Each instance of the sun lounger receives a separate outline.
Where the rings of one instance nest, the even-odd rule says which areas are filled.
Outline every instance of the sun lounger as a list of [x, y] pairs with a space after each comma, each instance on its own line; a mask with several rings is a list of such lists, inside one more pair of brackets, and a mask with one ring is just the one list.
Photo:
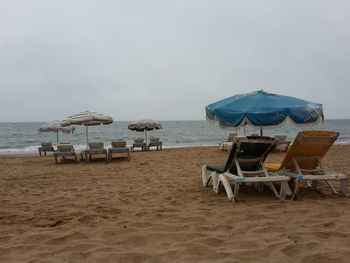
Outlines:
[[78, 157], [74, 149], [73, 145], [69, 144], [61, 144], [57, 146], [58, 150], [57, 151], [53, 153], [55, 159], [55, 163], [58, 164], [59, 162], [59, 158], [61, 158], [61, 162], [64, 162], [66, 159], [66, 157], [74, 157], [75, 162], [77, 163], [79, 162]]
[[55, 152], [55, 150], [51, 142], [43, 142], [42, 144], [41, 142], [41, 147], [38, 148], [39, 154], [41, 157], [42, 155], [43, 152], [46, 157], [46, 153], [49, 152]]
[[265, 165], [268, 170], [272, 172], [276, 172], [282, 175], [286, 175], [292, 178], [295, 182], [295, 186], [292, 198], [296, 196], [298, 192], [301, 181], [306, 181], [308, 186], [315, 191], [319, 181], [325, 181], [335, 194], [338, 194], [334, 187], [330, 182], [330, 180], [340, 180], [340, 195], [345, 196], [348, 188], [348, 176], [343, 174], [333, 173], [328, 173], [322, 164], [321, 160], [339, 136], [339, 132], [329, 131], [302, 131], [304, 132], [299, 132], [283, 160], [282, 163], [266, 163]]
[[129, 161], [130, 157], [130, 150], [126, 145], [126, 141], [112, 141], [111, 146], [112, 144], [112, 147], [108, 149], [108, 160], [111, 161], [114, 154], [115, 157], [127, 157]]
[[220, 146], [221, 146], [221, 150], [226, 151], [230, 151], [231, 148], [233, 143], [236, 139], [237, 137], [237, 133], [229, 133], [228, 139], [227, 140], [222, 142]]
[[135, 148], [141, 148], [142, 151], [146, 151], [147, 150], [147, 146], [146, 143], [145, 143], [143, 138], [137, 138], [139, 139], [135, 139], [133, 144], [131, 148], [131, 151], [134, 151]]
[[160, 138], [158, 138], [152, 137], [151, 139], [150, 137], [150, 141], [147, 147], [148, 151], [149, 149], [150, 151], [151, 147], [156, 147], [156, 150], [160, 149], [161, 151], [162, 149], [162, 141], [160, 141]]
[[275, 147], [274, 151], [285, 151], [285, 152], [287, 151], [289, 146], [291, 142], [292, 141], [287, 140], [287, 136], [285, 135], [276, 135], [275, 138], [277, 141], [276, 147]]
[[[212, 166], [213, 165], [202, 166], [202, 172], [203, 186], [208, 186], [210, 181], [212, 180], [213, 190], [218, 194], [221, 186], [223, 186], [229, 199], [233, 201], [237, 201], [239, 189], [241, 183], [252, 183], [259, 188], [260, 191], [263, 191], [263, 186], [265, 185], [269, 186], [278, 199], [285, 199], [286, 195], [290, 195], [291, 191], [287, 182], [289, 177], [268, 173], [263, 164], [264, 161], [267, 155], [272, 149], [276, 142], [273, 138], [266, 137], [252, 138], [249, 136], [244, 138], [238, 138], [233, 145], [228, 158], [226, 165]], [[278, 192], [274, 184], [275, 183], [280, 183], [280, 191]], [[232, 191], [232, 187], [229, 181], [233, 181], [234, 185], [234, 192]]]
[[84, 151], [85, 159], [86, 162], [89, 162], [94, 156], [99, 155], [99, 156], [102, 155], [104, 156], [106, 163], [108, 160], [107, 150], [104, 147], [104, 146], [103, 142], [91, 142], [87, 144], [89, 148]]

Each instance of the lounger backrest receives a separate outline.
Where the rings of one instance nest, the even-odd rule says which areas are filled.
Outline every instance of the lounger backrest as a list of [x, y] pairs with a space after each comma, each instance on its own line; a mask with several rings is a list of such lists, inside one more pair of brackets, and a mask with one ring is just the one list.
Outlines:
[[112, 141], [112, 143], [111, 143], [113, 148], [118, 148], [125, 147], [126, 145], [126, 141]]
[[44, 148], [54, 147], [53, 146], [51, 142], [44, 142], [40, 144], [42, 145], [41, 146]]
[[255, 170], [260, 169], [260, 165], [265, 159], [272, 149], [276, 142], [274, 138], [265, 137], [254, 139], [247, 137], [245, 138], [238, 138], [236, 142], [234, 143], [230, 153], [229, 157], [225, 166], [225, 171], [229, 171], [232, 173], [236, 173], [237, 168], [235, 164], [235, 159], [239, 162], [242, 170], [251, 171]]
[[237, 133], [230, 133], [228, 137], [228, 141], [230, 142], [234, 141], [237, 136]]
[[71, 144], [71, 142], [61, 142], [58, 144], [62, 145], [66, 144], [64, 145], [68, 144]]
[[64, 144], [56, 146], [58, 147], [58, 152], [74, 152], [74, 148], [73, 145], [69, 144]]
[[152, 137], [151, 139], [150, 137], [150, 142], [153, 143], [159, 142], [160, 140], [160, 138], [158, 137]]
[[[299, 132], [289, 149], [281, 165], [280, 169], [285, 168], [293, 172], [296, 171], [292, 160], [299, 157], [304, 158], [317, 158], [322, 159], [322, 158], [337, 139], [339, 135], [339, 132], [329, 131], [302, 131], [304, 132]], [[299, 167], [302, 169], [315, 169], [318, 165], [318, 160], [298, 160]]]
[[287, 136], [285, 135], [276, 135], [275, 138], [276, 139], [280, 141], [286, 140], [287, 138]]
[[140, 143], [144, 142], [144, 138], [138, 138], [134, 140], [135, 142]]
[[103, 142], [90, 142], [89, 144], [88, 142], [89, 149], [100, 149], [104, 148], [104, 146]]

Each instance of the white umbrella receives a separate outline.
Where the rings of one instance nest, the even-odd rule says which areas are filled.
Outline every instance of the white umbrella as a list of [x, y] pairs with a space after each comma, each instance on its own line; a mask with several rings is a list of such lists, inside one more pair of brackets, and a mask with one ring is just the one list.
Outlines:
[[58, 134], [59, 132], [68, 133], [73, 133], [75, 129], [75, 127], [69, 126], [63, 127], [61, 121], [56, 120], [51, 122], [50, 122], [43, 125], [39, 127], [38, 132], [39, 133], [50, 132], [54, 132], [56, 133], [57, 141], [57, 145], [59, 142], [58, 138]]
[[73, 115], [64, 120], [62, 124], [63, 126], [74, 125], [82, 125], [86, 126], [86, 146], [88, 146], [88, 126], [92, 126], [104, 124], [104, 125], [113, 123], [113, 118], [109, 116], [108, 116], [95, 112], [84, 111]]
[[162, 125], [158, 122], [154, 120], [150, 119], [143, 119], [136, 122], [132, 123], [128, 125], [128, 129], [135, 131], [142, 132], [144, 131], [145, 132], [145, 136], [146, 142], [147, 144], [147, 131], [150, 131], [156, 129], [156, 130], [161, 129], [163, 129]]

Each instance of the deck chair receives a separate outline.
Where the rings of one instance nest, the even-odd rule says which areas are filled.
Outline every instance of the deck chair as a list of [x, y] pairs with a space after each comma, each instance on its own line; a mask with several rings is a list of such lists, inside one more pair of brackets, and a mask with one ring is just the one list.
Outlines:
[[134, 151], [135, 148], [141, 148], [142, 151], [146, 151], [147, 150], [147, 146], [146, 143], [145, 143], [143, 138], [137, 138], [136, 140], [135, 138], [133, 145], [131, 147], [131, 151]]
[[127, 157], [128, 161], [130, 158], [130, 150], [126, 145], [126, 141], [122, 140], [118, 140], [120, 141], [112, 141], [111, 146], [112, 144], [112, 147], [108, 149], [108, 160], [111, 161], [114, 154], [117, 157]]
[[228, 140], [223, 141], [220, 146], [222, 151], [229, 151], [229, 150], [232, 146], [233, 142], [235, 141], [237, 137], [237, 133], [229, 133], [229, 135], [227, 139]]
[[79, 160], [77, 155], [74, 149], [73, 145], [69, 144], [60, 144], [57, 146], [58, 150], [57, 151], [53, 153], [53, 155], [55, 159], [55, 163], [58, 164], [59, 162], [59, 158], [61, 158], [61, 162], [64, 162], [66, 159], [66, 157], [74, 157], [75, 162], [79, 164]]
[[42, 144], [41, 142], [41, 147], [38, 147], [39, 154], [41, 157], [43, 152], [46, 157], [47, 154], [45, 153], [50, 152], [55, 152], [55, 150], [51, 142], [43, 142]]
[[300, 184], [302, 181], [306, 181], [308, 187], [315, 190], [319, 181], [325, 181], [328, 186], [332, 189], [333, 193], [338, 194], [334, 187], [330, 182], [330, 180], [340, 180], [340, 195], [345, 197], [348, 186], [348, 179], [347, 175], [342, 174], [328, 173], [322, 164], [321, 160], [339, 136], [339, 132], [329, 131], [302, 131], [304, 132], [299, 132], [284, 158], [282, 163], [266, 163], [265, 165], [268, 170], [282, 175], [286, 175], [295, 180], [295, 186], [292, 199], [296, 197], [299, 189]]
[[[269, 186], [279, 200], [285, 199], [286, 195], [292, 194], [287, 182], [289, 177], [285, 176], [268, 173], [263, 164], [264, 160], [275, 145], [276, 141], [275, 139], [268, 137], [262, 137], [256, 138], [248, 136], [243, 138], [238, 138], [233, 145], [229, 155], [226, 165], [212, 166], [202, 166], [202, 174], [203, 186], [208, 186], [211, 179], [212, 181], [213, 189], [216, 193], [220, 193], [220, 187], [223, 186], [229, 199], [233, 201], [237, 201], [239, 189], [241, 183], [253, 183], [262, 192], [264, 185]], [[280, 191], [278, 192], [274, 184], [275, 183], [280, 183]], [[234, 193], [230, 182], [231, 179], [234, 184]]]
[[162, 141], [160, 141], [160, 138], [151, 137], [150, 140], [149, 144], [147, 145], [147, 149], [150, 150], [152, 146], [153, 147], [156, 147], [156, 150], [160, 149], [161, 151], [162, 149]]
[[277, 151], [282, 151], [286, 152], [287, 151], [289, 146], [291, 142], [292, 141], [287, 140], [287, 135], [277, 135], [276, 134], [275, 139], [278, 141], [274, 150], [274, 151], [279, 152]]
[[95, 156], [98, 155], [103, 155], [105, 159], [106, 163], [108, 160], [108, 156], [107, 151], [104, 147], [104, 146], [103, 142], [91, 142], [89, 143], [88, 144], [88, 149], [87, 149], [84, 151], [85, 155], [85, 161], [88, 162]]

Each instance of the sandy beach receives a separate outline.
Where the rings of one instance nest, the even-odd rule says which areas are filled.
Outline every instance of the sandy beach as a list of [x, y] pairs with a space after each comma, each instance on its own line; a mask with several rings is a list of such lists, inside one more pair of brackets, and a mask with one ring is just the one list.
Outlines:
[[[55, 165], [53, 157], [25, 156], [0, 156], [0, 262], [279, 262], [350, 262], [350, 199], [334, 196], [323, 183], [320, 192], [313, 192], [302, 187], [298, 201], [280, 201], [269, 191], [259, 193], [249, 186], [241, 187], [238, 204], [229, 201], [224, 193], [217, 195], [209, 188], [203, 188], [201, 180], [201, 166], [207, 164], [220, 164], [225, 162], [228, 153], [220, 151], [218, 147], [194, 147], [145, 152], [133, 152], [129, 161], [119, 158], [108, 164], [103, 161], [76, 164], [72, 163]], [[324, 160], [330, 171], [349, 174], [350, 145], [336, 145], [331, 148]], [[284, 153], [273, 153], [268, 158], [271, 162], [283, 159]]]

